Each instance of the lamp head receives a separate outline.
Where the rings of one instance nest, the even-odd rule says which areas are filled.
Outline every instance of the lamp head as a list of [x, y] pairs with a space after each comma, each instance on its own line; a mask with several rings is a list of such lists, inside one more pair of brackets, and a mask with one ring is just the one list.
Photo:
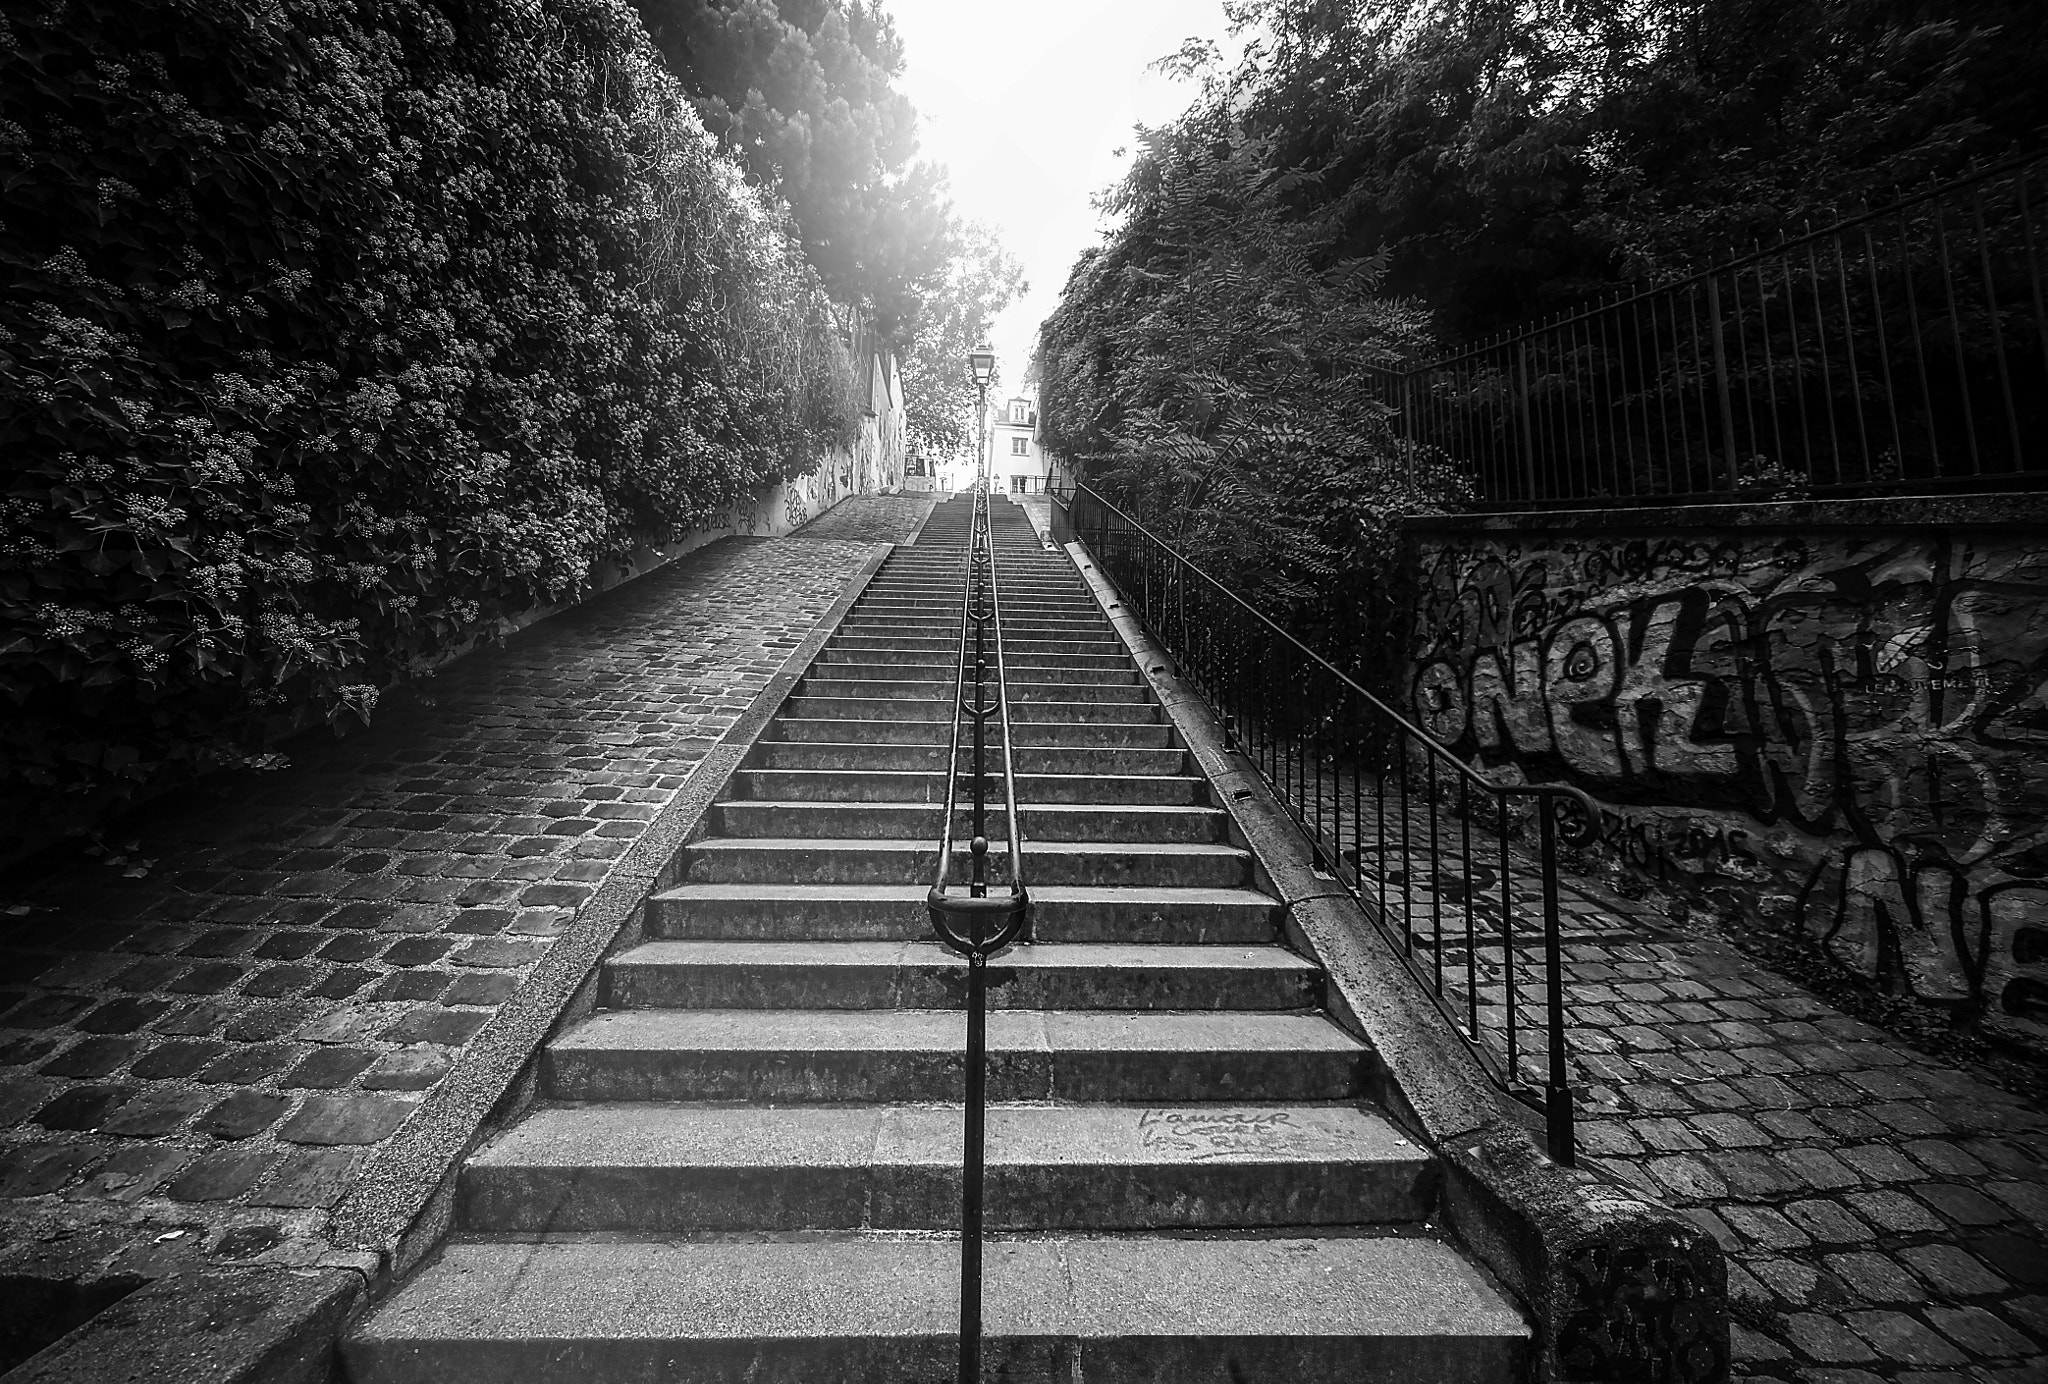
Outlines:
[[968, 353], [968, 363], [973, 380], [978, 388], [986, 389], [992, 380], [996, 354], [986, 345], [980, 345]]

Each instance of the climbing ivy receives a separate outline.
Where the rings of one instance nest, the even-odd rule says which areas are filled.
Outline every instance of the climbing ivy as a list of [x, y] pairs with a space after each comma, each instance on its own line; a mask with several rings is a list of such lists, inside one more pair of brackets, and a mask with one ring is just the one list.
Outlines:
[[598, 562], [715, 519], [765, 480], [803, 470], [858, 423], [853, 371], [830, 307], [786, 220], [719, 151], [625, 4], [606, 0], [64, 0], [0, 17], [0, 547], [0, 797], [77, 819], [139, 789], [260, 752], [280, 731], [312, 721], [363, 722], [388, 686], [516, 613], [578, 592]]

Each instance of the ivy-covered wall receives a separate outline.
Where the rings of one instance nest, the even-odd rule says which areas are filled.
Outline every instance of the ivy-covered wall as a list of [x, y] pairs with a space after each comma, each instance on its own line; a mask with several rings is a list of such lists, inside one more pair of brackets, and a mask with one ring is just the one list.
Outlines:
[[133, 792], [260, 751], [270, 737], [309, 722], [367, 720], [381, 689], [530, 611], [576, 597], [607, 564], [722, 527], [801, 486], [814, 506], [847, 477], [864, 437], [862, 373], [786, 221], [718, 151], [627, 5], [605, 0], [65, 0], [0, 16], [0, 692], [0, 798], [39, 817], [88, 820]]

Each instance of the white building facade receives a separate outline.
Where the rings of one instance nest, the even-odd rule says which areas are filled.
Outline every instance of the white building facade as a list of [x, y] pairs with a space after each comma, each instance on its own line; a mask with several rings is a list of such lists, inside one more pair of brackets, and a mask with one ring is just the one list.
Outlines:
[[1035, 397], [1019, 395], [991, 408], [990, 432], [991, 440], [990, 476], [992, 491], [1009, 494], [1033, 494], [1043, 492], [1046, 487], [1046, 459], [1037, 437], [1038, 418]]

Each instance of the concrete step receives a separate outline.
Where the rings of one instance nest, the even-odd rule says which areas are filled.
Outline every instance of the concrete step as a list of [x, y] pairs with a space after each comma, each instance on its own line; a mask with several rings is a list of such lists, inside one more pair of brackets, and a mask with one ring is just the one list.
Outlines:
[[[764, 769], [847, 770], [900, 770], [927, 769], [944, 772], [949, 747], [935, 740], [926, 744], [891, 744], [850, 742], [766, 740], [757, 742], [746, 762]], [[1020, 744], [1015, 748], [1018, 771], [1078, 776], [1099, 772], [1105, 775], [1181, 775], [1186, 767], [1185, 752], [1179, 748], [1134, 746], [1124, 747], [1073, 745], [1064, 747]], [[1101, 728], [1075, 725], [1069, 731], [1097, 730]], [[1142, 728], [1164, 732], [1166, 726]]]
[[[850, 838], [749, 838], [711, 837], [689, 844], [682, 852], [689, 882], [719, 883], [906, 884], [932, 880], [937, 866], [937, 841], [899, 841]], [[1249, 881], [1249, 854], [1224, 844], [1123, 842], [1110, 843], [1027, 840], [1023, 848], [1027, 884], [1240, 888]], [[991, 853], [991, 877], [999, 883], [1007, 879], [1007, 854], [1000, 842]], [[955, 847], [954, 879], [967, 879], [968, 851], [964, 844]]]
[[[959, 1224], [962, 1106], [714, 1107], [681, 1104], [613, 1103], [542, 1108], [472, 1157], [459, 1178], [458, 1222], [469, 1231], [496, 1233], [622, 1232], [649, 1235], [696, 1231], [947, 1230]], [[993, 1231], [1349, 1226], [1423, 1221], [1434, 1210], [1431, 1161], [1378, 1113], [1357, 1106], [997, 1106], [986, 1112], [986, 1226]]]
[[[863, 684], [871, 681], [954, 684], [959, 666], [957, 661], [856, 661], [840, 657], [818, 659], [806, 673], [806, 679]], [[1124, 659], [1121, 666], [1088, 665], [1077, 661], [1055, 664], [1043, 661], [1046, 656], [1036, 656], [1028, 662], [1005, 654], [1009, 684], [1014, 687], [1049, 684], [1134, 686], [1141, 681], [1137, 669]]]
[[[945, 678], [921, 679], [906, 677], [847, 677], [834, 667], [808, 672], [799, 683], [798, 696], [806, 698], [884, 698], [913, 701], [950, 699], [958, 683], [949, 669]], [[1013, 705], [1036, 702], [1090, 702], [1100, 704], [1136, 705], [1152, 701], [1150, 689], [1136, 683], [1134, 674], [1129, 682], [1074, 682], [1048, 675], [1030, 676], [1013, 669], [1004, 684]], [[994, 683], [991, 675], [985, 687]]]
[[[1062, 594], [1049, 591], [1023, 591], [999, 584], [998, 598], [1005, 613], [1053, 613], [1100, 618], [1101, 608], [1086, 594]], [[957, 587], [942, 594], [921, 595], [896, 592], [876, 592], [872, 587], [855, 605], [854, 610], [892, 610], [916, 613], [947, 613], [958, 619], [965, 608], [964, 591]]]
[[[957, 667], [956, 649], [948, 648], [944, 654], [921, 648], [900, 648], [848, 650], [828, 642], [813, 667], [885, 667], [894, 666], [938, 668], [949, 674]], [[1136, 676], [1136, 667], [1126, 654], [1018, 654], [1006, 647], [1005, 656], [1014, 668], [1065, 668]]]
[[[884, 718], [802, 716], [785, 709], [771, 725], [769, 735], [783, 742], [818, 741], [840, 743], [868, 741], [878, 744], [950, 746], [953, 723], [930, 716], [919, 718], [901, 715]], [[1013, 738], [1022, 762], [1025, 747], [1123, 747], [1164, 749], [1174, 745], [1174, 731], [1164, 722], [1058, 722], [1026, 721], [1013, 715]]]
[[[931, 684], [944, 690], [937, 695], [921, 699], [908, 696], [894, 698], [875, 695], [814, 695], [803, 687], [785, 702], [782, 715], [794, 718], [837, 720], [865, 720], [907, 716], [917, 720], [944, 720], [952, 701], [952, 685]], [[1039, 700], [1023, 698], [1014, 691], [1009, 703], [1012, 725], [1022, 722], [1107, 722], [1142, 723], [1159, 719], [1158, 705], [1149, 701], [1073, 700]]]
[[[633, 1009], [596, 1012], [553, 1038], [542, 1053], [542, 1085], [548, 1099], [564, 1101], [908, 1102], [958, 1100], [964, 1086], [964, 1017], [958, 1009], [827, 1010], [727, 1010]], [[989, 1100], [1087, 1102], [1320, 1101], [1353, 1099], [1360, 1091], [1369, 1050], [1319, 1014], [994, 1010], [988, 1015]]]
[[[714, 831], [735, 838], [816, 837], [936, 843], [942, 823], [942, 810], [936, 803], [736, 799], [716, 804]], [[1035, 803], [1024, 800], [1021, 831], [1027, 840], [1046, 842], [1214, 842], [1223, 839], [1227, 817], [1221, 810], [1199, 805], [1149, 804]], [[985, 813], [984, 828], [991, 839], [1007, 834], [1007, 812], [999, 805], [1000, 781], [992, 787], [998, 802]], [[971, 811], [965, 806], [955, 809], [955, 835], [971, 834]]]
[[[751, 800], [936, 803], [944, 795], [946, 780], [942, 756], [930, 769], [854, 771], [829, 767], [798, 769], [743, 768], [736, 774], [735, 789], [740, 796]], [[1028, 804], [1131, 804], [1194, 805], [1202, 800], [1205, 781], [1197, 777], [1148, 774], [1021, 774], [1016, 775], [1019, 799]]]
[[[458, 1241], [347, 1335], [340, 1354], [352, 1384], [591, 1384], [954, 1384], [957, 1362], [959, 1247], [947, 1239], [854, 1235], [786, 1241]], [[1517, 1311], [1448, 1245], [1410, 1237], [1192, 1239], [1170, 1235], [998, 1239], [986, 1247], [983, 1379], [1070, 1384], [1242, 1384], [1246, 1381], [1340, 1381], [1350, 1384], [1491, 1384], [1520, 1377], [1530, 1332]]]
[[[922, 940], [933, 936], [925, 883], [895, 885], [684, 884], [656, 894], [647, 901], [646, 926], [649, 937], [682, 939], [841, 940]], [[1037, 885], [1032, 888], [1032, 935], [1042, 943], [1093, 942], [1213, 944], [1273, 942], [1277, 934], [1278, 905], [1271, 897], [1246, 890]]]
[[[604, 963], [604, 1004], [610, 1008], [809, 1009], [959, 1008], [966, 1000], [966, 965], [935, 941], [656, 941], [627, 948]], [[990, 1008], [1064, 1010], [1282, 1011], [1306, 1008], [1319, 1000], [1321, 973], [1311, 962], [1277, 945], [1209, 946], [1114, 943], [1030, 943], [1013, 948], [988, 964]]]

